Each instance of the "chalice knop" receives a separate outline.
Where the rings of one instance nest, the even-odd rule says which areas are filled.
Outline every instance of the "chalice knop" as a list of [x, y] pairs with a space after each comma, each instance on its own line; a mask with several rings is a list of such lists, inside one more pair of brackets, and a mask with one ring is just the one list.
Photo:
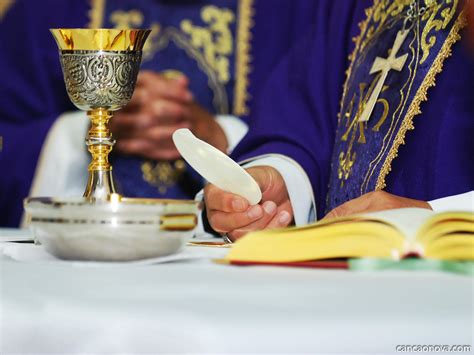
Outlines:
[[60, 50], [60, 58], [66, 87], [69, 97], [76, 107], [87, 112], [91, 125], [86, 138], [86, 144], [92, 156], [91, 162], [88, 168], [89, 176], [84, 196], [91, 200], [108, 200], [115, 190], [112, 174], [112, 166], [107, 158], [115, 142], [108, 127], [108, 123], [114, 112], [124, 107], [130, 100], [134, 90], [142, 56], [142, 48], [151, 30], [127, 29], [51, 29]]

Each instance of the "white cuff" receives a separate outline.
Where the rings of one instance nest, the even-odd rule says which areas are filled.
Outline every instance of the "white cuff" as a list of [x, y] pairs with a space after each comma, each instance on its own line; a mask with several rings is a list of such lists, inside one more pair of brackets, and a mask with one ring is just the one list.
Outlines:
[[275, 154], [270, 154], [259, 156], [239, 163], [246, 168], [254, 166], [270, 166], [276, 169], [282, 176], [285, 182], [292, 206], [296, 225], [299, 226], [313, 222], [315, 218], [316, 205], [313, 192], [312, 186], [308, 177], [301, 166], [297, 162], [290, 158], [283, 155]]
[[431, 201], [427, 201], [431, 207], [435, 212], [454, 211], [463, 211], [474, 212], [474, 191], [470, 191], [462, 194], [449, 196]]
[[230, 154], [236, 146], [242, 139], [248, 131], [248, 125], [239, 118], [235, 116], [229, 115], [216, 115], [216, 120], [224, 132], [227, 139], [228, 144], [227, 153]]

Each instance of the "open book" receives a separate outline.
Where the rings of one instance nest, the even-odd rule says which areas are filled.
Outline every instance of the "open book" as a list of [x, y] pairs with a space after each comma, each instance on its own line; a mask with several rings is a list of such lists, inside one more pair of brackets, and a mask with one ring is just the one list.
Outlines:
[[267, 263], [286, 263], [338, 258], [352, 258], [365, 257], [399, 259], [409, 256], [424, 258], [450, 260], [474, 260], [474, 213], [458, 212], [436, 213], [426, 209], [406, 208], [326, 220], [300, 227], [255, 232], [249, 234], [235, 243], [225, 259], [227, 262], [239, 264], [248, 262]]

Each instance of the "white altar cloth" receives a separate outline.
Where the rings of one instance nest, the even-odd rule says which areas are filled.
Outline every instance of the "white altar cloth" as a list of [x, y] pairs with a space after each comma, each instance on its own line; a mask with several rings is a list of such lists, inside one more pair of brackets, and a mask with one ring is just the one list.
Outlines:
[[152, 265], [103, 266], [51, 261], [16, 261], [4, 256], [0, 261], [0, 353], [193, 353], [297, 353], [301, 352], [394, 353], [397, 345], [473, 345], [473, 281], [471, 277], [445, 273], [389, 271], [377, 272], [361, 272], [273, 267], [236, 267], [213, 263], [210, 259], [226, 251], [213, 249], [207, 258], [197, 258]]

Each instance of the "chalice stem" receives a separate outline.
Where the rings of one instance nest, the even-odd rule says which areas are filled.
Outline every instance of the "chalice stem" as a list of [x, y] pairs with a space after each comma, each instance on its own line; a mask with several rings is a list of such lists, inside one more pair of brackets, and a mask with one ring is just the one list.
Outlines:
[[91, 126], [85, 141], [92, 156], [92, 160], [88, 167], [89, 174], [87, 186], [83, 196], [89, 198], [96, 200], [107, 200], [111, 194], [115, 194], [115, 189], [112, 176], [112, 167], [108, 159], [108, 155], [112, 150], [115, 142], [108, 127], [108, 123], [113, 113], [105, 108], [98, 108], [86, 112], [91, 120]]

